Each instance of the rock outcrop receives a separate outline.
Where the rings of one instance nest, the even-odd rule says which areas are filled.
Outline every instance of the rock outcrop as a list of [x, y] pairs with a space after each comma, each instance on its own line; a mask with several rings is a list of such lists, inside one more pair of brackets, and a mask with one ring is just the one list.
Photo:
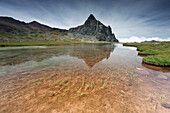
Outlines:
[[91, 14], [88, 18], [83, 25], [73, 28], [70, 28], [68, 32], [68, 35], [78, 36], [79, 37], [83, 37], [95, 40], [102, 41], [114, 42], [118, 42], [118, 41], [115, 37], [114, 32], [113, 34], [110, 26], [108, 26], [108, 27], [101, 23], [100, 21], [96, 20], [96, 18]]

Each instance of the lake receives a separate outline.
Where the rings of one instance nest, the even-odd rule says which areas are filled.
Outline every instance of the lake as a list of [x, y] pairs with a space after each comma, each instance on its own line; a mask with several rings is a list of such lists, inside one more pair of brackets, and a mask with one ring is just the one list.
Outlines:
[[138, 52], [135, 47], [126, 47], [121, 44], [81, 44], [79, 45], [51, 46], [35, 46], [13, 47], [4, 47], [0, 48], [0, 112], [42, 112], [48, 112], [52, 113], [59, 112], [101, 112], [128, 113], [138, 112], [147, 113], [169, 113], [170, 111], [170, 67], [158, 67], [145, 64], [142, 63], [142, 56], [138, 56]]

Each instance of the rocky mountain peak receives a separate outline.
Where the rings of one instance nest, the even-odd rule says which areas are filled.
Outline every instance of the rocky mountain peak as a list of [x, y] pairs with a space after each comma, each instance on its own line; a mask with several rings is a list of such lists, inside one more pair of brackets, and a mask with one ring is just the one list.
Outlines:
[[94, 14], [90, 14], [90, 15], [85, 22], [84, 25], [89, 26], [93, 25], [95, 23], [96, 25], [97, 21], [96, 18], [92, 15]]
[[115, 37], [114, 32], [113, 34], [110, 26], [108, 26], [108, 27], [104, 25], [104, 24], [97, 20], [96, 19], [91, 13], [90, 15], [87, 20], [86, 20], [84, 24], [74, 28], [70, 28], [68, 32], [68, 35], [72, 35], [75, 36], [88, 38], [93, 40], [104, 41], [114, 42], [118, 42], [118, 41]]
[[93, 20], [97, 20], [96, 19], [93, 14], [90, 14], [90, 15], [87, 20], [89, 21]]

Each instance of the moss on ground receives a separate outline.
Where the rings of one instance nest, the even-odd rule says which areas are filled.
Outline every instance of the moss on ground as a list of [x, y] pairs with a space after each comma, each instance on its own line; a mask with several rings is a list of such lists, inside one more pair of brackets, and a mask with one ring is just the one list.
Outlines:
[[22, 33], [15, 32], [7, 33], [2, 31], [1, 33], [0, 31], [0, 47], [17, 46], [52, 46], [59, 45], [76, 44], [81, 44], [98, 43], [109, 43], [111, 42], [106, 42], [96, 41], [86, 38], [72, 36], [68, 36], [66, 33], [62, 33], [57, 31], [37, 32], [20, 32]]
[[159, 66], [170, 66], [170, 42], [150, 42], [148, 43], [126, 43], [122, 45], [126, 46], [130, 46], [137, 47], [137, 48], [139, 51], [139, 53], [137, 54], [142, 55], [147, 55], [147, 57], [143, 58], [143, 62], [149, 64]]
[[109, 43], [107, 42], [55, 42], [51, 43], [53, 42], [41, 43], [40, 42], [34, 43], [21, 43], [17, 42], [19, 43], [0, 43], [0, 47], [8, 47], [23, 46], [52, 46], [63, 45], [78, 44], [92, 44], [95, 43], [93, 44], [102, 43]]

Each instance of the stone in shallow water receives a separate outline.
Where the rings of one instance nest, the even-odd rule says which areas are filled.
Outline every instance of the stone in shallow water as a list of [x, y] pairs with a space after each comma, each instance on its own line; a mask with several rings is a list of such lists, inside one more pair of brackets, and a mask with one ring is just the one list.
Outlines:
[[161, 80], [168, 80], [168, 77], [164, 75], [158, 75], [157, 78]]
[[140, 74], [147, 75], [151, 74], [146, 70], [137, 70], [137, 72]]
[[138, 70], [144, 70], [141, 68], [135, 68]]
[[170, 109], [170, 103], [162, 103], [161, 105], [165, 108], [166, 108]]

